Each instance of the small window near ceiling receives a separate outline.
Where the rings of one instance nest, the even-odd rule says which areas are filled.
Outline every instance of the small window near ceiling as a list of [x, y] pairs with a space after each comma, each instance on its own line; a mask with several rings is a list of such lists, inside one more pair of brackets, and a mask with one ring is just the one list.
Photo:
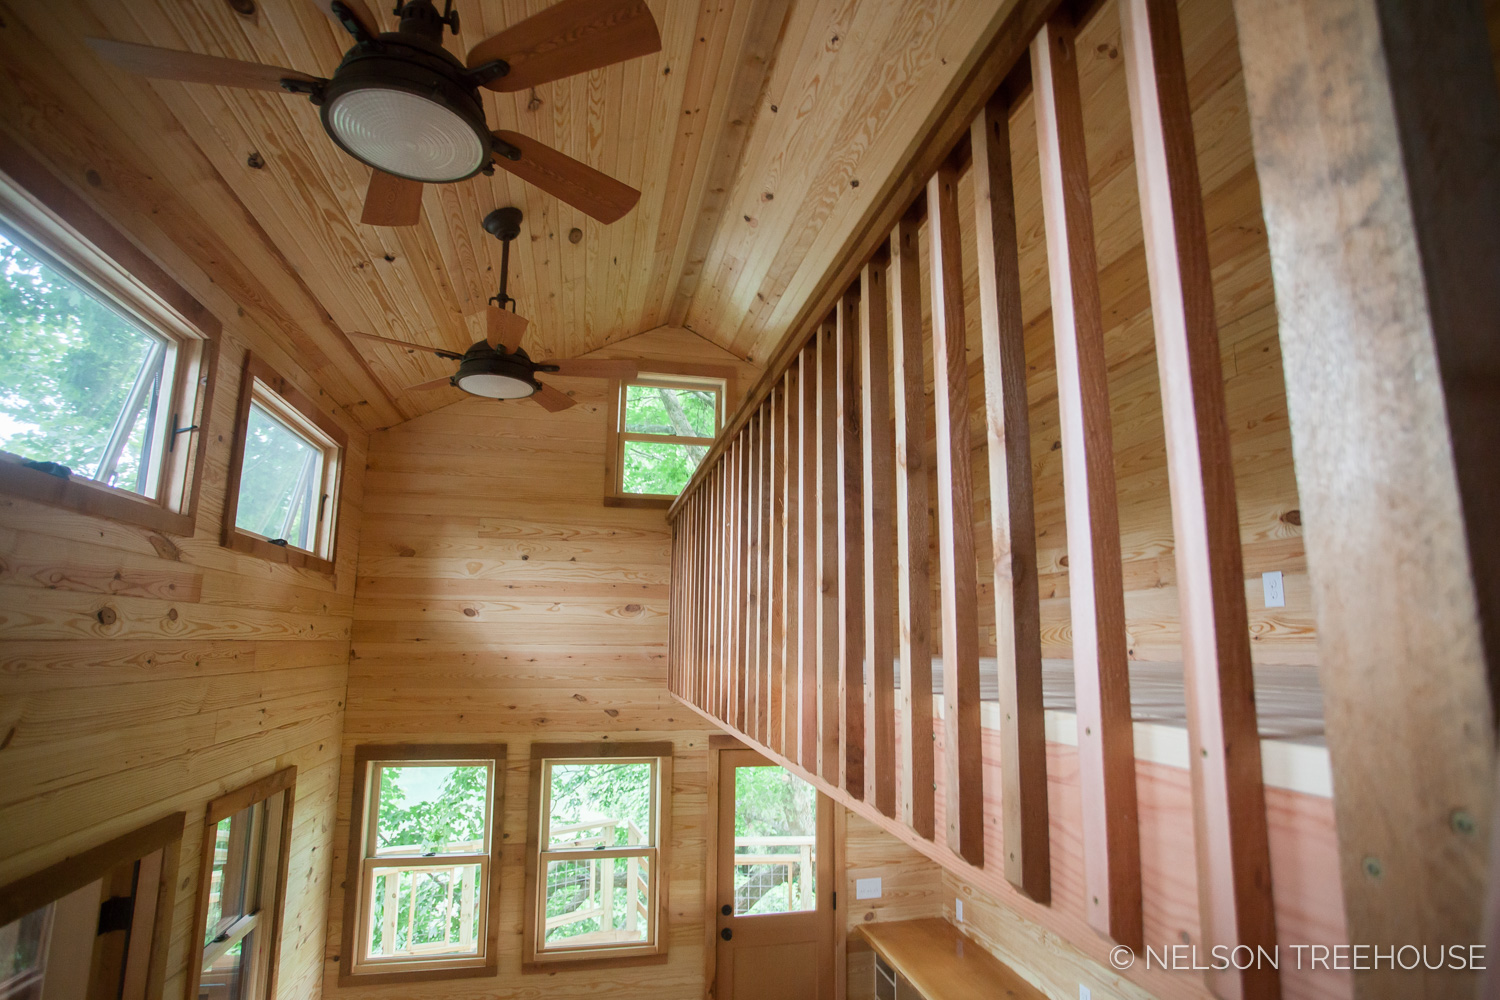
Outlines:
[[667, 501], [681, 493], [710, 448], [723, 422], [725, 379], [680, 375], [644, 374], [633, 381], [620, 383], [611, 423], [610, 464], [607, 499]]
[[579, 960], [613, 961], [665, 955], [666, 936], [661, 917], [666, 911], [663, 871], [665, 864], [665, 817], [670, 816], [671, 744], [534, 745], [532, 835], [529, 845], [526, 963], [534, 967]]
[[246, 365], [235, 448], [231, 456], [230, 487], [231, 503], [226, 504], [224, 545], [274, 560], [331, 572], [332, 568], [339, 486], [346, 435], [305, 397], [257, 359], [249, 358]]
[[344, 954], [340, 979], [345, 985], [396, 972], [409, 979], [495, 974], [497, 967], [497, 866], [504, 747], [492, 745], [439, 745], [435, 746], [363, 746], [356, 749], [355, 808], [346, 885]]
[[205, 820], [199, 906], [201, 949], [198, 953], [196, 996], [201, 1000], [264, 1000], [275, 995], [276, 963], [287, 876], [287, 848], [291, 833], [293, 788], [297, 769], [292, 767], [209, 803]]

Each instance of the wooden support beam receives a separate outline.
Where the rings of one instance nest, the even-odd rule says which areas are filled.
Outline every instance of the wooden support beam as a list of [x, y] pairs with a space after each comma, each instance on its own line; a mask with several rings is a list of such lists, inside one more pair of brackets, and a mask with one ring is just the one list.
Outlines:
[[799, 569], [799, 648], [798, 652], [799, 698], [799, 763], [810, 772], [818, 773], [818, 730], [821, 706], [819, 699], [820, 678], [819, 667], [821, 613], [819, 535], [821, 528], [819, 433], [817, 400], [820, 381], [817, 338], [803, 348], [799, 363]]
[[783, 617], [781, 751], [788, 759], [801, 760], [797, 751], [800, 704], [800, 690], [796, 664], [800, 640], [798, 557], [800, 546], [800, 457], [798, 411], [801, 390], [799, 379], [800, 363], [788, 367], [783, 377], [780, 435], [781, 461], [780, 491], [784, 501], [782, 524], [782, 611]]
[[1036, 902], [1050, 902], [1050, 845], [1042, 675], [1040, 618], [1025, 349], [1009, 128], [1009, 105], [998, 95], [975, 119], [971, 129], [972, 178], [975, 191], [977, 269], [985, 393], [1001, 749], [1001, 818], [1006, 878]]
[[929, 180], [927, 194], [932, 290], [932, 329], [940, 576], [945, 717], [945, 809], [948, 845], [971, 864], [982, 867], [984, 807], [981, 740], [977, 604], [977, 566], [974, 549], [972, 480], [968, 426], [969, 414], [960, 232], [958, 226], [958, 172], [946, 163]]
[[762, 741], [778, 753], [783, 752], [783, 693], [786, 616], [785, 611], [786, 532], [785, 515], [787, 506], [785, 435], [786, 394], [783, 386], [777, 386], [769, 398], [765, 469], [770, 501], [767, 550], [768, 623], [767, 670], [768, 698]]
[[839, 615], [839, 498], [837, 376], [837, 330], [831, 319], [820, 327], [817, 338], [817, 414], [818, 462], [817, 494], [818, 516], [818, 571], [816, 575], [818, 590], [818, 707], [817, 736], [819, 776], [838, 788], [842, 771], [839, 758], [841, 676], [840, 671], [841, 630]]
[[[1207, 949], [1275, 948], [1276, 939], [1267, 826], [1235, 484], [1207, 235], [1176, 0], [1120, 0], [1119, 6], [1162, 400], [1183, 648], [1202, 945]], [[1281, 979], [1275, 968], [1256, 964], [1247, 969], [1210, 970], [1205, 976], [1216, 997], [1278, 999]]]
[[840, 785], [856, 798], [863, 799], [865, 790], [864, 729], [865, 618], [864, 565], [863, 464], [859, 305], [852, 292], [839, 300], [835, 310], [837, 367], [838, 445], [839, 613], [840, 617], [839, 648], [840, 705], [839, 732], [843, 770]]
[[864, 619], [868, 685], [864, 700], [865, 774], [864, 800], [874, 803], [886, 816], [896, 816], [894, 651], [893, 632], [895, 614], [892, 583], [894, 544], [893, 506], [895, 487], [895, 453], [885, 264], [872, 260], [861, 272], [859, 317], [863, 439]]
[[[1497, 884], [1490, 848], [1494, 834], [1496, 675], [1500, 668], [1500, 480], [1494, 465], [1500, 446], [1500, 281], [1500, 102], [1479, 3], [1430, 4], [1403, 0], [1269, 0], [1234, 5], [1275, 290], [1293, 448], [1319, 649], [1348, 938], [1378, 948], [1484, 941], [1484, 883]], [[1360, 999], [1492, 996], [1472, 970], [1355, 971], [1354, 992]]]
[[888, 281], [891, 297], [896, 466], [897, 597], [901, 684], [905, 702], [901, 718], [900, 807], [902, 820], [924, 838], [933, 839], [935, 822], [930, 613], [929, 501], [924, 451], [928, 425], [923, 373], [923, 349], [918, 230], [917, 224], [903, 219], [891, 233]]
[[1082, 793], [1086, 910], [1090, 924], [1101, 933], [1138, 950], [1143, 946], [1139, 839], [1121, 560], [1107, 372], [1073, 26], [1065, 15], [1057, 15], [1033, 39], [1031, 57], [1057, 368], [1081, 788]]

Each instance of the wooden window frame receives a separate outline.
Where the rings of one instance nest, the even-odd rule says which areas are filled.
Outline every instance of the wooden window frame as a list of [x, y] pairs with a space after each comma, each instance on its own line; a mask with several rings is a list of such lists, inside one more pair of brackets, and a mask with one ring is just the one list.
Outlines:
[[[335, 567], [339, 502], [349, 436], [331, 418], [319, 411], [314, 401], [277, 373], [268, 363], [246, 352], [228, 471], [221, 540], [223, 546], [271, 561], [332, 575]], [[313, 550], [273, 543], [270, 539], [235, 526], [250, 411], [254, 402], [323, 450], [321, 501], [315, 526], [315, 542]]]
[[[272, 851], [271, 833], [275, 832], [274, 856], [275, 870], [256, 872], [262, 883], [260, 905], [256, 912], [245, 915], [233, 928], [223, 946], [228, 947], [253, 930], [262, 931], [262, 937], [256, 949], [264, 955], [256, 963], [264, 962], [263, 989], [253, 989], [253, 997], [275, 998], [293, 823], [294, 795], [297, 767], [290, 766], [210, 802], [207, 807], [203, 828], [198, 895], [185, 996], [190, 1000], [197, 996], [207, 947], [202, 941], [206, 926], [218, 823], [246, 808], [283, 796], [279, 818], [267, 811], [268, 823], [259, 861], [262, 866]], [[269, 884], [272, 900], [266, 906], [266, 890]]]
[[139, 861], [143, 863], [127, 950], [123, 956], [122, 997], [126, 1000], [155, 1000], [161, 996], [166, 976], [176, 889], [176, 877], [186, 813], [176, 812], [0, 888], [0, 928], [109, 875], [119, 867]]
[[[641, 370], [635, 378], [612, 380], [605, 453], [606, 458], [604, 502], [605, 506], [657, 509], [668, 509], [676, 498], [676, 494], [642, 494], [626, 492], [623, 488], [624, 452], [627, 441], [712, 445], [722, 430], [729, 412], [730, 396], [736, 373], [731, 366], [686, 363], [646, 362], [650, 370]], [[625, 393], [631, 385], [641, 385], [680, 388], [710, 388], [717, 392], [717, 400], [714, 436], [710, 438], [693, 438], [646, 434], [624, 431]]]
[[[348, 850], [346, 857], [343, 921], [338, 980], [339, 986], [416, 982], [494, 976], [498, 973], [500, 914], [501, 850], [507, 747], [503, 744], [366, 744], [355, 747]], [[366, 854], [379, 799], [368, 795], [375, 767], [383, 765], [433, 765], [490, 761], [491, 788], [486, 825], [489, 850], [476, 855], [436, 855], [442, 863], [479, 863], [481, 870], [476, 956], [446, 956], [427, 959], [394, 959], [355, 961], [368, 938], [364, 926], [367, 871], [371, 865], [390, 861], [391, 856], [376, 857]]]
[[[668, 741], [656, 742], [544, 743], [532, 744], [527, 840], [522, 969], [526, 973], [556, 972], [562, 969], [623, 967], [665, 963], [668, 957], [668, 888], [666, 874], [669, 859], [674, 744]], [[653, 762], [655, 767], [655, 807], [651, 818], [654, 855], [650, 864], [651, 902], [647, 905], [654, 918], [648, 943], [641, 945], [600, 945], [569, 949], [538, 949], [538, 936], [545, 927], [542, 865], [544, 854], [558, 853], [542, 850], [542, 817], [550, 814], [550, 786], [544, 779], [548, 764], [554, 761], [617, 763]]]
[[147, 497], [77, 475], [62, 478], [26, 465], [24, 457], [0, 450], [0, 493], [182, 536], [193, 535], [204, 463], [204, 427], [211, 408], [221, 323], [195, 298], [91, 206], [13, 143], [0, 145], [0, 220], [43, 258], [147, 330], [168, 341], [172, 374], [171, 386], [163, 386], [159, 429], [163, 429], [161, 453], [155, 471], [156, 497]]

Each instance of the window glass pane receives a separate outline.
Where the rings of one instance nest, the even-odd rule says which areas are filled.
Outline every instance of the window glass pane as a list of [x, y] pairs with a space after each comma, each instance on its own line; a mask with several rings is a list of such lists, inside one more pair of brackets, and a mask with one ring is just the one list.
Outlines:
[[408, 854], [413, 855], [485, 853], [486, 804], [489, 799], [489, 769], [482, 765], [402, 765], [379, 767], [379, 800], [375, 846], [377, 855]]
[[550, 767], [550, 819], [547, 842], [549, 849], [616, 847], [648, 845], [651, 837], [652, 765], [648, 763], [558, 763]]
[[[226, 817], [218, 823], [215, 832], [214, 854], [210, 876], [209, 903], [204, 933], [205, 946], [213, 940], [219, 932], [219, 926], [224, 913], [224, 901], [223, 897], [226, 866], [229, 858], [229, 844], [231, 832], [232, 817]], [[231, 904], [232, 909], [238, 910], [236, 904]]]
[[249, 415], [236, 518], [236, 527], [274, 539], [282, 539], [299, 548], [310, 549], [311, 528], [315, 519], [322, 468], [323, 453], [309, 441], [256, 403], [252, 403]]
[[597, 859], [582, 855], [576, 860], [550, 861], [547, 865], [545, 908], [546, 924], [544, 947], [580, 947], [646, 943], [650, 938], [650, 881], [649, 858], [645, 856]]
[[735, 915], [795, 912], [816, 909], [816, 838], [817, 800], [814, 788], [778, 766], [748, 766], [735, 769]]
[[625, 412], [625, 430], [631, 432], [688, 437], [712, 438], [715, 434], [717, 392], [707, 389], [630, 385], [626, 389]]
[[148, 477], [142, 474], [143, 458], [158, 454], [161, 442], [151, 440], [164, 372], [165, 339], [139, 327], [83, 286], [0, 234], [0, 448], [33, 460], [58, 462], [79, 475], [135, 492], [144, 491]]
[[0, 996], [10, 1000], [40, 1000], [53, 919], [54, 905], [50, 903], [0, 928]]
[[207, 954], [208, 959], [200, 977], [199, 1000], [246, 1000], [249, 971], [248, 965], [255, 955], [256, 932], [252, 930], [217, 955], [211, 949]]
[[480, 909], [481, 871], [478, 864], [374, 868], [370, 908], [368, 955], [373, 958], [413, 958], [477, 954], [479, 946], [478, 924]]
[[625, 493], [675, 495], [680, 493], [707, 452], [709, 446], [627, 441], [624, 444], [624, 457], [622, 473], [622, 486]]

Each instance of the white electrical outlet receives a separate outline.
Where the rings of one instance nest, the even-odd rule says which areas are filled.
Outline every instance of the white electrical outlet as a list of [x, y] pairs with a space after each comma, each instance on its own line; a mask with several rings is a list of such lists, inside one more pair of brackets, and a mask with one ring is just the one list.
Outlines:
[[955, 909], [956, 921], [960, 923], [964, 922], [964, 904], [962, 899], [956, 898], [955, 903]]
[[879, 876], [872, 878], [861, 878], [856, 880], [856, 899], [877, 899], [882, 897], [882, 880]]
[[1091, 991], [1087, 986], [1080, 984], [1079, 987], [1079, 1000], [1091, 1000]]
[[1264, 598], [1264, 605], [1268, 608], [1285, 606], [1285, 596], [1283, 576], [1281, 571], [1262, 573]]

